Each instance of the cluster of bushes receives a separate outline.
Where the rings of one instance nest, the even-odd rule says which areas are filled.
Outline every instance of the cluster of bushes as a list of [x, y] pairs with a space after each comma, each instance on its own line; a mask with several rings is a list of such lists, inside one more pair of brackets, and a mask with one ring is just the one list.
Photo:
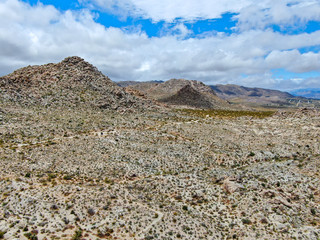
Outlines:
[[202, 109], [180, 109], [179, 112], [199, 117], [203, 117], [204, 118], [208, 116], [210, 117], [221, 118], [234, 118], [246, 116], [248, 117], [259, 118], [264, 118], [272, 116], [275, 113], [272, 111], [242, 111], [226, 110]]

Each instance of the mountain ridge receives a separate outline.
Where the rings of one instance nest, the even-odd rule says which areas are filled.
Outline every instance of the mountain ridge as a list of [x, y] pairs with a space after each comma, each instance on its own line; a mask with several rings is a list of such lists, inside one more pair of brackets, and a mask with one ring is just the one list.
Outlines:
[[[257, 107], [275, 108], [300, 107], [320, 107], [320, 103], [318, 99], [313, 99], [292, 95], [291, 93], [278, 90], [254, 87], [255, 88], [231, 84], [206, 85], [201, 82], [200, 83], [209, 88], [211, 88], [211, 94], [224, 101], [228, 102], [229, 106], [223, 104], [223, 107], [229, 107], [234, 108], [233, 104], [243, 109], [249, 109]], [[160, 82], [162, 81], [153, 82], [155, 81], [139, 82], [129, 82], [117, 83], [121, 86], [126, 86], [126, 88], [133, 88], [141, 92], [151, 98], [161, 101], [161, 98], [165, 99], [169, 97], [168, 89], [162, 92], [163, 96], [159, 96], [159, 94], [153, 90], [159, 88], [159, 84], [163, 86], [166, 84], [175, 90], [175, 95], [181, 87], [181, 84], [168, 84], [171, 80]], [[193, 80], [186, 80], [184, 81], [196, 82], [200, 82]], [[209, 105], [203, 104], [207, 107]], [[216, 106], [210, 106], [214, 108]]]
[[128, 89], [134, 89], [141, 92], [148, 97], [156, 100], [160, 102], [163, 102], [169, 105], [184, 106], [194, 107], [199, 108], [228, 108], [230, 103], [218, 97], [215, 93], [210, 87], [199, 81], [194, 80], [176, 79], [171, 79], [164, 82], [157, 81], [143, 82], [131, 85], [126, 87]]

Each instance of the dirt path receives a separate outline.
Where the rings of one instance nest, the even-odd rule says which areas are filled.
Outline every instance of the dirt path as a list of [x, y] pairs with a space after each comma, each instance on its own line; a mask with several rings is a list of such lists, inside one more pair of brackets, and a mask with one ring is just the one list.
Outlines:
[[[144, 229], [138, 232], [137, 235], [139, 238], [140, 239], [144, 239], [145, 235], [152, 227], [153, 226], [158, 223], [162, 219], [164, 214], [162, 212], [158, 211], [155, 210], [150, 208], [147, 206], [140, 203], [136, 203], [136, 204], [149, 210], [155, 212], [153, 213], [157, 214], [157, 218], [151, 222], [149, 226], [148, 226]], [[143, 237], [141, 236], [143, 233]]]

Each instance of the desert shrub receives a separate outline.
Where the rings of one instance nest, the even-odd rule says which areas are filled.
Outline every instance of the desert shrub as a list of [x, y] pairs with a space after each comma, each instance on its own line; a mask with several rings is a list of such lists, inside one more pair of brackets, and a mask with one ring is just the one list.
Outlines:
[[72, 176], [70, 175], [66, 175], [62, 178], [65, 180], [72, 180]]
[[76, 231], [72, 238], [72, 240], [80, 240], [82, 236], [82, 230], [80, 229]]
[[248, 157], [252, 157], [256, 155], [255, 154], [254, 152], [250, 152], [248, 156]]
[[242, 223], [245, 224], [251, 224], [251, 221], [250, 220], [245, 218], [246, 219], [242, 219]]
[[1, 231], [0, 231], [0, 239], [3, 239], [5, 234], [5, 232]]
[[30, 233], [25, 233], [24, 235], [27, 239], [32, 240], [38, 240], [38, 237], [36, 235], [29, 232]]

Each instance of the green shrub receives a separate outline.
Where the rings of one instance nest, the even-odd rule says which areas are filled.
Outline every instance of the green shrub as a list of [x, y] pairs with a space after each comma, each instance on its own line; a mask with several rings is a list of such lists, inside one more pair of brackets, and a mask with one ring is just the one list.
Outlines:
[[80, 240], [82, 236], [82, 230], [80, 229], [76, 231], [72, 238], [72, 240]]
[[252, 157], [256, 155], [255, 154], [254, 152], [250, 152], [248, 156], [248, 157]]
[[248, 219], [242, 219], [243, 224], [251, 224], [251, 221]]
[[38, 237], [36, 235], [29, 232], [30, 233], [25, 233], [24, 236], [30, 240], [38, 240]]
[[70, 175], [66, 175], [62, 178], [65, 180], [72, 180], [72, 176]]
[[6, 232], [0, 231], [0, 239], [3, 239]]

